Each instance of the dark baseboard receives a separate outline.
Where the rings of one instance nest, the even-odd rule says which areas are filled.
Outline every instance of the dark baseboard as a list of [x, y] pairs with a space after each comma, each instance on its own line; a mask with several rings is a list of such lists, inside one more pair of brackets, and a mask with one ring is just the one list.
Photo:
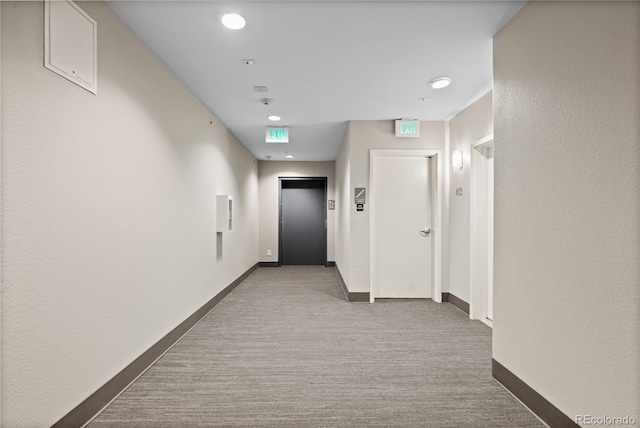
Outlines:
[[442, 302], [448, 302], [456, 307], [468, 315], [470, 310], [469, 304], [456, 296], [452, 294], [447, 292], [442, 292]]
[[199, 321], [257, 268], [259, 264], [255, 264], [243, 274], [210, 300], [141, 355], [85, 400], [54, 424], [51, 428], [60, 428], [81, 427], [89, 421], [119, 394], [172, 346]]
[[[259, 267], [279, 267], [282, 265], [278, 262], [259, 262]], [[333, 267], [335, 266], [335, 262], [333, 261], [326, 261], [324, 265], [326, 267]]]
[[337, 265], [335, 267], [338, 280], [345, 295], [347, 302], [364, 302], [368, 303], [370, 300], [370, 293], [366, 292], [350, 292], [347, 287]]
[[358, 302], [369, 303], [370, 301], [370, 293], [366, 292], [349, 292], [349, 302]]
[[492, 359], [492, 374], [495, 380], [516, 397], [543, 421], [553, 428], [579, 428], [579, 425], [552, 404], [506, 368], [494, 359]]

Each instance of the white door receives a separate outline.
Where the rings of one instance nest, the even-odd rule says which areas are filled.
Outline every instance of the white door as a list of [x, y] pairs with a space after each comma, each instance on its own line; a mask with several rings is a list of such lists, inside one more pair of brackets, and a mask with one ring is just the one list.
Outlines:
[[489, 320], [493, 320], [493, 270], [494, 248], [493, 242], [494, 240], [494, 151], [493, 147], [486, 148], [487, 166], [487, 220], [487, 224], [488, 228], [487, 233], [488, 246], [487, 250], [488, 262], [487, 297], [487, 317]]
[[423, 156], [378, 156], [373, 159], [372, 184], [373, 198], [372, 212], [374, 239], [372, 251], [374, 255], [372, 272], [374, 276], [374, 296], [378, 298], [431, 298], [431, 277], [432, 239], [433, 233], [428, 233], [431, 226], [431, 209], [430, 158]]

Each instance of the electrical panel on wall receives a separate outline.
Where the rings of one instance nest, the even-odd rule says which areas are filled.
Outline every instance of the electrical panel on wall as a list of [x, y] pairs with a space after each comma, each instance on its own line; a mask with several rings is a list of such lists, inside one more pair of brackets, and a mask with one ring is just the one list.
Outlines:
[[45, 1], [45, 29], [44, 33], [45, 41], [45, 49], [44, 66], [54, 72], [94, 94], [97, 94], [97, 22], [72, 1], [65, 1]]
[[233, 197], [228, 195], [217, 195], [216, 200], [217, 203], [216, 208], [216, 232], [228, 232], [232, 230], [233, 224]]

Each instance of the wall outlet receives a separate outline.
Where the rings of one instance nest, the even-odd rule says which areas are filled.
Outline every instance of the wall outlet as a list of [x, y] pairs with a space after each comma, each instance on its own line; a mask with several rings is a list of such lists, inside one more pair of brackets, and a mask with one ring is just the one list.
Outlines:
[[271, 250], [267, 250], [267, 256], [270, 257], [272, 256], [272, 254]]

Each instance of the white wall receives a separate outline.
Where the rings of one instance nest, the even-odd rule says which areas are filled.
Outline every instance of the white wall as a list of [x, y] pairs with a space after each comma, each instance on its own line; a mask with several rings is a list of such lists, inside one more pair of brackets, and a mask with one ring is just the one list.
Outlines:
[[[1, 243], [3, 242], [2, 235], [2, 214], [3, 210], [1, 193], [0, 195], [0, 391], [1, 391], [2, 367], [2, 352], [1, 352], [3, 340], [2, 339], [2, 295], [3, 283], [1, 271], [3, 257], [2, 256], [2, 247]], [[2, 140], [3, 136], [1, 115], [2, 107], [2, 39], [2, 15], [1, 13], [2, 9], [0, 6], [0, 189], [2, 189]], [[0, 426], [2, 419], [2, 406], [1, 393], [0, 394]]]
[[571, 418], [579, 414], [640, 417], [640, 121], [640, 2], [530, 2], [494, 39], [495, 165], [495, 308], [493, 357]]
[[335, 191], [336, 202], [335, 225], [335, 257], [336, 265], [343, 278], [348, 278], [350, 273], [350, 212], [349, 208], [351, 203], [350, 194], [351, 185], [350, 184], [350, 133], [351, 125], [349, 124], [345, 132], [345, 135], [340, 150], [335, 162], [335, 176], [336, 180]]
[[[493, 133], [493, 116], [492, 93], [488, 92], [449, 121], [449, 140], [450, 160], [454, 150], [462, 150], [464, 155], [464, 165], [462, 171], [450, 174], [449, 204], [450, 258], [449, 292], [468, 303], [470, 302], [470, 229], [471, 219], [470, 215], [471, 175], [472, 166], [470, 162], [472, 146], [477, 141]], [[462, 187], [462, 195], [458, 196], [455, 191]], [[446, 165], [451, 170], [452, 164]]]
[[[278, 208], [279, 194], [279, 177], [327, 177], [327, 199], [335, 200], [334, 187], [334, 176], [335, 162], [331, 161], [315, 162], [277, 161], [259, 161], [259, 208], [260, 212], [259, 227], [259, 257], [261, 262], [275, 262], [279, 261], [278, 242], [278, 232], [279, 212]], [[335, 210], [327, 210], [327, 261], [334, 261], [335, 255], [334, 249], [335, 231]], [[267, 250], [272, 250], [272, 257], [267, 257]]]
[[[2, 262], [2, 427], [44, 427], [53, 424], [211, 298], [258, 261], [258, 184], [256, 160], [134, 34], [101, 2], [80, 4], [98, 23], [98, 93], [97, 97], [43, 67], [43, 2], [2, 2], [2, 171], [3, 175]], [[217, 258], [215, 224], [215, 194], [232, 194], [235, 202], [234, 230], [224, 236], [222, 258]]]
[[[350, 292], [370, 292], [370, 229], [369, 222], [370, 204], [366, 204], [364, 211], [357, 213], [353, 197], [353, 188], [358, 187], [369, 188], [369, 150], [374, 149], [435, 149], [445, 151], [445, 122], [421, 122], [420, 138], [396, 138], [394, 120], [386, 121], [351, 121], [347, 132], [349, 136], [349, 159], [348, 163], [350, 186], [349, 190], [348, 206], [339, 208], [348, 210], [350, 221], [349, 237], [350, 241], [348, 275], [343, 271], [343, 267], [338, 263], [342, 273]], [[443, 243], [448, 241], [447, 233], [443, 230]], [[344, 188], [344, 183], [338, 183], [339, 188]], [[443, 283], [443, 290], [447, 290], [447, 285]], [[342, 211], [339, 216], [343, 216]], [[442, 250], [447, 251], [447, 247]]]

